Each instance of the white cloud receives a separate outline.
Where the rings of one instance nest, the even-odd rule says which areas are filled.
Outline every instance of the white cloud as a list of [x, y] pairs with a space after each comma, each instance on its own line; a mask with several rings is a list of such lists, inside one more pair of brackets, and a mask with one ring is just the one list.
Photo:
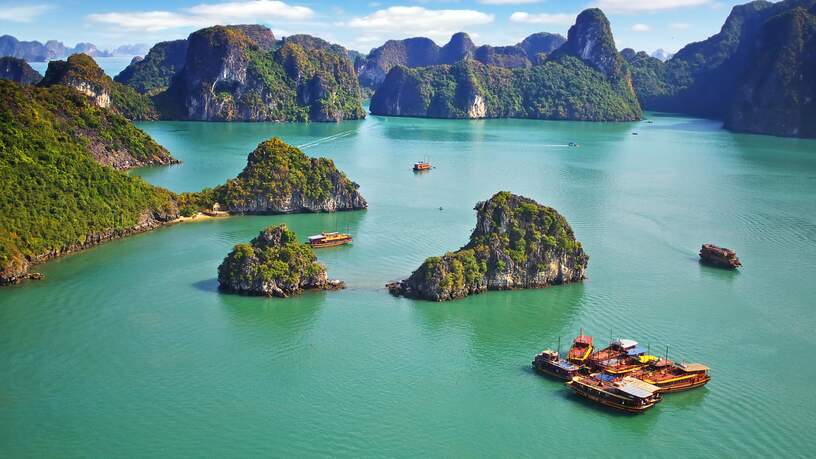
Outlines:
[[290, 5], [284, 2], [275, 0], [249, 0], [251, 1], [230, 2], [211, 4], [201, 4], [177, 12], [165, 11], [131, 12], [119, 12], [92, 14], [87, 17], [92, 21], [116, 26], [121, 28], [135, 30], [143, 30], [151, 32], [175, 28], [192, 27], [201, 27], [219, 24], [233, 24], [243, 22], [257, 23], [278, 20], [296, 21], [309, 19], [314, 15], [314, 11], [307, 7]]
[[691, 28], [691, 24], [683, 22], [676, 22], [670, 24], [670, 28], [676, 30], [686, 30], [690, 28]]
[[417, 6], [394, 6], [384, 9], [378, 10], [368, 15], [354, 18], [340, 25], [367, 31], [370, 37], [373, 32], [387, 33], [390, 39], [396, 35], [403, 36], [424, 36], [441, 40], [449, 38], [455, 32], [461, 31], [466, 27], [491, 23], [494, 19], [493, 15], [473, 10], [433, 10]]
[[711, 0], [598, 0], [595, 5], [607, 12], [614, 12], [627, 13], [647, 11], [655, 11], [708, 4]]
[[543, 0], [478, 0], [478, 2], [482, 4], [495, 5], [510, 5], [529, 4], [538, 3]]
[[649, 32], [651, 29], [650, 25], [639, 23], [638, 24], [634, 24], [632, 27], [632, 31], [637, 32]]
[[575, 22], [576, 14], [566, 14], [562, 13], [554, 14], [543, 13], [539, 14], [532, 14], [525, 12], [514, 12], [510, 17], [511, 21], [519, 23], [556, 25], [571, 25]]
[[24, 23], [32, 21], [35, 17], [39, 16], [52, 9], [51, 5], [40, 4], [42, 5], [31, 5], [15, 6], [5, 5], [0, 8], [0, 21], [22, 22]]

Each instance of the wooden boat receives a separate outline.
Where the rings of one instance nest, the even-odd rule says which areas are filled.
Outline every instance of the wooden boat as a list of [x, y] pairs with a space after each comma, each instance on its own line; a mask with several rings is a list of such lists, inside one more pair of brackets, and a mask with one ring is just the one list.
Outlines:
[[312, 248], [322, 248], [338, 246], [348, 244], [352, 242], [352, 236], [348, 234], [336, 232], [325, 232], [318, 235], [309, 236], [308, 243]]
[[617, 359], [625, 355], [628, 350], [636, 348], [638, 344], [636, 341], [628, 339], [618, 339], [611, 342], [609, 346], [592, 354], [589, 358], [588, 362], [591, 367], [599, 370], [603, 369], [603, 365], [610, 360]]
[[712, 244], [703, 244], [699, 253], [701, 262], [710, 266], [726, 269], [736, 269], [742, 265], [739, 259], [734, 251], [729, 249], [716, 246]]
[[709, 368], [703, 364], [692, 363], [674, 364], [676, 363], [662, 359], [657, 362], [632, 376], [657, 387], [661, 393], [667, 393], [683, 391], [703, 386], [709, 382], [711, 378], [708, 373]]
[[567, 361], [577, 364], [584, 364], [591, 354], [593, 349], [592, 345], [593, 341], [591, 336], [585, 336], [581, 330], [581, 334], [575, 338], [571, 347], [567, 355]]
[[623, 375], [640, 370], [659, 360], [656, 356], [646, 354], [646, 351], [639, 347], [635, 346], [626, 350], [626, 352], [620, 356], [615, 358], [603, 361], [598, 361], [595, 366], [598, 370], [611, 375]]
[[565, 359], [561, 358], [558, 352], [553, 350], [547, 349], [535, 356], [532, 365], [536, 371], [543, 373], [568, 381], [579, 374], [581, 367], [572, 363]]
[[602, 374], [593, 374], [589, 376], [577, 376], [567, 383], [578, 395], [594, 402], [628, 413], [643, 413], [661, 400], [661, 395], [658, 387], [637, 379], [630, 377], [617, 378]]
[[413, 169], [415, 172], [431, 170], [432, 166], [429, 162], [425, 161], [420, 161], [414, 164]]

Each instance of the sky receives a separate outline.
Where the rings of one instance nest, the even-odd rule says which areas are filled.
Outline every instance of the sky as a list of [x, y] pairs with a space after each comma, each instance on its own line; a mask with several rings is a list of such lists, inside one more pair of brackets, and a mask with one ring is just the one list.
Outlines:
[[511, 45], [536, 32], [566, 33], [578, 13], [586, 8], [600, 7], [609, 18], [618, 47], [651, 52], [659, 48], [674, 52], [691, 42], [702, 40], [718, 32], [733, 5], [748, 2], [729, 0], [375, 0], [371, 1], [337, 0], [182, 0], [178, 1], [134, 0], [124, 2], [96, 0], [0, 0], [0, 34], [10, 34], [21, 40], [60, 40], [70, 47], [79, 42], [92, 42], [102, 49], [111, 49], [119, 45], [139, 43], [152, 44], [159, 41], [183, 38], [199, 28], [217, 24], [259, 23], [269, 26], [278, 37], [299, 33], [311, 34], [365, 53], [389, 39], [428, 36], [442, 46], [454, 32], [467, 31], [476, 44]]

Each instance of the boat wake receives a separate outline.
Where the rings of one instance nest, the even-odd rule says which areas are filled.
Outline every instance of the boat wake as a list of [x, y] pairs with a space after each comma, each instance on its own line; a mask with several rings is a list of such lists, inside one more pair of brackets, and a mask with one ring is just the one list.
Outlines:
[[304, 149], [310, 148], [318, 145], [336, 140], [347, 136], [351, 134], [355, 130], [348, 130], [340, 133], [329, 136], [311, 141], [301, 145], [298, 145], [297, 148]]

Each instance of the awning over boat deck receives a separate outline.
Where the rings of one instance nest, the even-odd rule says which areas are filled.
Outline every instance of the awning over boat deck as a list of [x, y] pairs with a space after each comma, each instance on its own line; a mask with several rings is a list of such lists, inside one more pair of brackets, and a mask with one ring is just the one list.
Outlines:
[[308, 237], [308, 240], [313, 241], [317, 240], [324, 239], [325, 236], [321, 234], [322, 235], [313, 235]]
[[640, 398], [646, 398], [651, 396], [659, 390], [659, 388], [640, 380], [630, 377], [625, 377], [617, 387], [618, 390], [633, 396]]
[[627, 350], [627, 355], [630, 356], [636, 356], [644, 354], [647, 351], [640, 347], [636, 346], [632, 348]]
[[638, 342], [630, 339], [618, 339], [611, 342], [613, 343], [611, 344], [619, 346], [623, 349], [628, 349], [636, 347], [638, 344]]
[[579, 336], [574, 339], [574, 343], [581, 344], [591, 345], [592, 343], [592, 336], [582, 335]]
[[692, 363], [688, 363], [686, 364], [682, 364], [678, 366], [683, 370], [687, 372], [693, 372], [708, 371], [710, 368], [702, 364]]

